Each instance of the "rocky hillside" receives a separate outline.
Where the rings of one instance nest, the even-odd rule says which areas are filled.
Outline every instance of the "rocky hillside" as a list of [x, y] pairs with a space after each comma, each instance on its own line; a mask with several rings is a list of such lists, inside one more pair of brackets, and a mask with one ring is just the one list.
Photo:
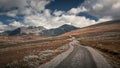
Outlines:
[[78, 29], [78, 28], [71, 25], [64, 24], [66, 25], [63, 25], [59, 27], [54, 29], [44, 30], [42, 34], [44, 35], [51, 36], [55, 36], [63, 34], [67, 32], [71, 32], [70, 31]]
[[12, 36], [17, 35], [39, 35], [39, 33], [43, 31], [44, 30], [45, 30], [47, 29], [41, 26], [37, 27], [29, 26], [31, 27], [21, 27], [11, 31], [5, 31], [4, 34]]

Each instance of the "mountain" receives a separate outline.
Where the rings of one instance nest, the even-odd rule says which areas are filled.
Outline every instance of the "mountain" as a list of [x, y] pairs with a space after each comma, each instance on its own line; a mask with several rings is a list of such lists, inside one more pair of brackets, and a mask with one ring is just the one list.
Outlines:
[[51, 36], [55, 36], [63, 34], [67, 32], [71, 32], [70, 31], [78, 29], [77, 27], [71, 25], [65, 24], [59, 27], [54, 29], [44, 30], [42, 33], [42, 35]]
[[5, 31], [4, 33], [11, 36], [18, 35], [39, 35], [39, 33], [43, 31], [44, 30], [45, 30], [47, 29], [42, 26], [37, 27], [31, 26], [29, 27], [21, 27], [11, 31]]
[[36, 27], [31, 26], [29, 27], [21, 27], [11, 31], [6, 31], [1, 34], [2, 35], [7, 35], [11, 36], [20, 35], [37, 35], [50, 36], [55, 36], [63, 34], [70, 31], [78, 29], [78, 28], [71, 25], [70, 25], [64, 24], [66, 25], [63, 25], [57, 28], [51, 29], [47, 29], [42, 26]]

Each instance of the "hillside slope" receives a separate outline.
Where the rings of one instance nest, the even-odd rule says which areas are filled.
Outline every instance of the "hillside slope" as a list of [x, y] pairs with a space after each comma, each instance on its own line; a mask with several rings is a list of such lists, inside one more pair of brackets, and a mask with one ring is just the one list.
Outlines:
[[87, 46], [90, 46], [100, 51], [102, 55], [103, 54], [105, 56], [112, 65], [114, 68], [120, 68], [120, 58], [119, 60], [120, 56], [120, 20], [115, 20], [117, 21], [110, 21], [101, 23], [87, 27], [76, 30], [66, 33], [60, 36], [63, 37], [69, 37], [73, 36], [77, 38], [80, 42], [80, 44]]
[[120, 20], [116, 20], [118, 21], [110, 21], [97, 24], [90, 26], [86, 27], [76, 30], [66, 33], [60, 36], [68, 36], [72, 35], [77, 36], [83, 36], [81, 37], [86, 36], [90, 35], [88, 36], [92, 35], [91, 36], [99, 35], [104, 33], [108, 33], [109, 34], [113, 32], [113, 33], [117, 32], [115, 33], [119, 33], [120, 29], [119, 26], [120, 28]]

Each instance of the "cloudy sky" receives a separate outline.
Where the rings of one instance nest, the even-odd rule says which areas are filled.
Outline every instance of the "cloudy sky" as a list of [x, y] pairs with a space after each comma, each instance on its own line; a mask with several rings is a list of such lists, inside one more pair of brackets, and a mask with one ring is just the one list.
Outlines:
[[77, 27], [83, 27], [87, 26], [101, 22], [111, 20], [119, 19], [120, 17], [120, 0], [0, 0], [0, 31], [2, 31], [16, 28], [24, 26], [43, 26], [49, 29], [51, 28], [55, 28], [60, 26], [64, 24], [68, 24], [73, 25]]

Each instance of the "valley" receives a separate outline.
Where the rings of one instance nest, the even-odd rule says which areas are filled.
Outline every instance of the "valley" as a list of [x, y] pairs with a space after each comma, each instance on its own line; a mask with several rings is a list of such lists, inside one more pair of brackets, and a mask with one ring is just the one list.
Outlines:
[[[109, 64], [112, 65], [113, 68], [119, 68], [120, 66], [120, 46], [120, 21], [118, 20], [116, 21], [111, 21], [100, 23], [96, 25], [89, 26], [84, 28], [80, 28], [75, 30], [72, 30], [68, 32], [66, 32], [62, 34], [54, 36], [34, 35], [24, 35], [6, 36], [0, 36], [0, 68], [4, 68], [7, 66], [12, 68], [16, 67], [21, 68], [20, 65], [26, 68], [30, 67], [33, 68], [37, 68], [38, 67], [34, 67], [35, 66], [37, 65], [38, 66], [42, 64], [46, 63], [54, 58], [58, 55], [67, 51], [69, 48], [68, 44], [71, 42], [72, 42], [72, 37], [76, 37], [74, 38], [79, 41], [79, 45], [95, 48], [94, 49], [97, 51], [102, 55], [103, 55]], [[51, 54], [44, 57], [47, 59], [43, 60], [39, 59], [40, 57], [40, 55], [38, 54], [45, 55], [43, 54], [47, 52], [45, 51], [49, 51], [46, 53]], [[24, 60], [26, 56], [29, 57], [34, 57], [30, 59], [27, 58], [27, 61], [30, 61], [28, 62], [24, 61]], [[33, 64], [33, 67], [31, 65], [27, 64], [30, 62]], [[23, 64], [21, 63], [26, 62]], [[80, 50], [78, 49], [77, 49], [78, 51]], [[68, 29], [67, 27], [66, 29]], [[63, 49], [60, 49], [61, 48]]]

